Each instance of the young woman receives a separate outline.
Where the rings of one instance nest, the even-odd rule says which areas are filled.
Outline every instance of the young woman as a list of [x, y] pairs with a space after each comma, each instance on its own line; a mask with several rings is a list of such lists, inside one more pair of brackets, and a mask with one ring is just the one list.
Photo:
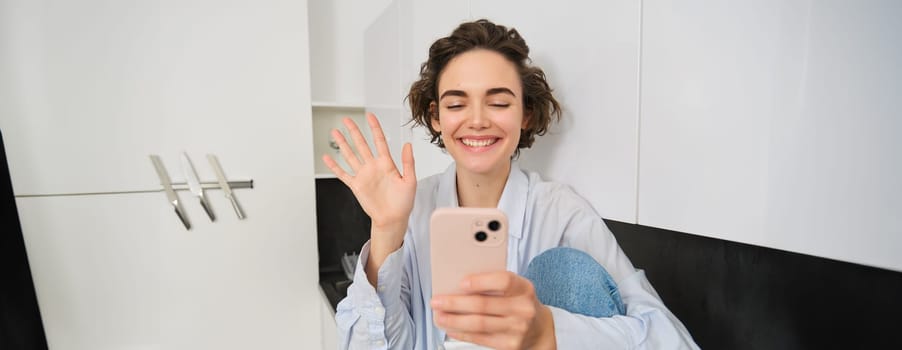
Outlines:
[[[544, 181], [535, 173], [522, 171], [513, 160], [522, 148], [529, 148], [561, 112], [541, 69], [529, 65], [528, 47], [517, 31], [483, 20], [461, 24], [450, 36], [435, 41], [408, 96], [415, 124], [428, 128], [433, 142], [453, 156], [454, 162], [446, 171], [417, 182], [411, 145], [405, 144], [402, 151], [403, 173], [395, 166], [376, 116], [366, 115], [376, 152], [371, 152], [357, 125], [345, 119], [354, 149], [339, 130], [331, 131], [351, 172], [339, 167], [334, 159], [324, 155], [323, 162], [351, 189], [372, 222], [371, 239], [361, 249], [358, 267], [347, 297], [339, 304], [336, 316], [342, 348], [436, 349], [472, 347], [476, 344], [496, 349], [697, 348], [688, 332], [663, 304], [643, 274], [632, 266], [603, 222], [586, 201], [566, 186]], [[468, 276], [462, 285], [471, 295], [432, 297], [428, 221], [435, 208], [454, 207], [498, 207], [509, 218], [508, 271]]]

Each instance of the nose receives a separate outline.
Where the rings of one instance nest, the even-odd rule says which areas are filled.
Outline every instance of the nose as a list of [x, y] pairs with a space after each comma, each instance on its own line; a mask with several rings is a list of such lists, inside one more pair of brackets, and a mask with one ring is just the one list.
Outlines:
[[468, 123], [469, 128], [479, 130], [485, 129], [490, 127], [491, 120], [488, 117], [487, 111], [484, 110], [485, 107], [479, 107], [477, 108], [473, 108], [469, 118]]

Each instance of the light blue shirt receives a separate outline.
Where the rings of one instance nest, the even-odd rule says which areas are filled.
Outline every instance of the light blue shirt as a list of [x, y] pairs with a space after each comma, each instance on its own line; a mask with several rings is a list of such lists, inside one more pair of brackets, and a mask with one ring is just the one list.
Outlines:
[[[531, 259], [548, 249], [563, 246], [582, 250], [595, 258], [613, 277], [627, 310], [626, 315], [607, 318], [592, 318], [551, 307], [558, 349], [610, 348], [615, 349], [698, 349], [692, 337], [681, 323], [665, 306], [641, 270], [636, 270], [620, 248], [612, 234], [588, 202], [567, 186], [542, 180], [537, 173], [526, 173], [514, 163], [498, 205], [509, 218], [509, 234], [507, 270], [523, 275]], [[415, 201], [402, 247], [388, 256], [378, 272], [378, 285], [375, 289], [368, 281], [364, 268], [369, 252], [369, 242], [362, 247], [352, 285], [348, 288], [348, 296], [338, 304], [336, 316], [340, 348], [348, 349], [442, 349], [446, 333], [435, 326], [430, 302], [432, 293], [431, 288], [429, 229], [430, 216], [437, 207], [458, 207], [455, 167], [453, 163], [445, 172], [419, 181]]]

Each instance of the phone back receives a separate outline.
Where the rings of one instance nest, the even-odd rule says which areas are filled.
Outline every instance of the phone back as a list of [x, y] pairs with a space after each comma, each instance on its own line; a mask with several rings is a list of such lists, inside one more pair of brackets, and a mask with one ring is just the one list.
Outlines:
[[459, 288], [462, 279], [470, 274], [506, 270], [508, 220], [503, 212], [495, 208], [439, 208], [433, 212], [430, 223], [432, 288], [433, 295], [446, 295], [463, 294]]

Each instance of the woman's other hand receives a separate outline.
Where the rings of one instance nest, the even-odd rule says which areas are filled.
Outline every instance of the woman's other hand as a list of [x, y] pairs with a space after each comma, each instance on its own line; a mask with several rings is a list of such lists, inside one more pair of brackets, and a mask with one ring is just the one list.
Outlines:
[[377, 153], [373, 155], [363, 135], [357, 125], [349, 118], [344, 118], [343, 123], [347, 128], [354, 145], [353, 149], [339, 129], [333, 129], [331, 134], [338, 145], [341, 156], [351, 168], [349, 172], [339, 166], [335, 160], [328, 155], [323, 156], [324, 163], [342, 182], [350, 188], [363, 209], [370, 218], [372, 223], [369, 258], [366, 265], [367, 275], [374, 287], [378, 270], [385, 258], [401, 246], [415, 198], [417, 179], [415, 173], [412, 146], [408, 143], [402, 148], [402, 160], [403, 174], [395, 165], [378, 119], [371, 113], [367, 113], [366, 118], [369, 125]]
[[510, 272], [506, 271], [471, 275], [463, 281], [461, 287], [469, 294], [450, 296], [435, 296], [431, 304], [437, 326], [445, 330], [449, 337], [460, 340], [496, 349], [556, 349], [553, 318], [550, 309], [539, 302], [532, 284], [529, 280]]

